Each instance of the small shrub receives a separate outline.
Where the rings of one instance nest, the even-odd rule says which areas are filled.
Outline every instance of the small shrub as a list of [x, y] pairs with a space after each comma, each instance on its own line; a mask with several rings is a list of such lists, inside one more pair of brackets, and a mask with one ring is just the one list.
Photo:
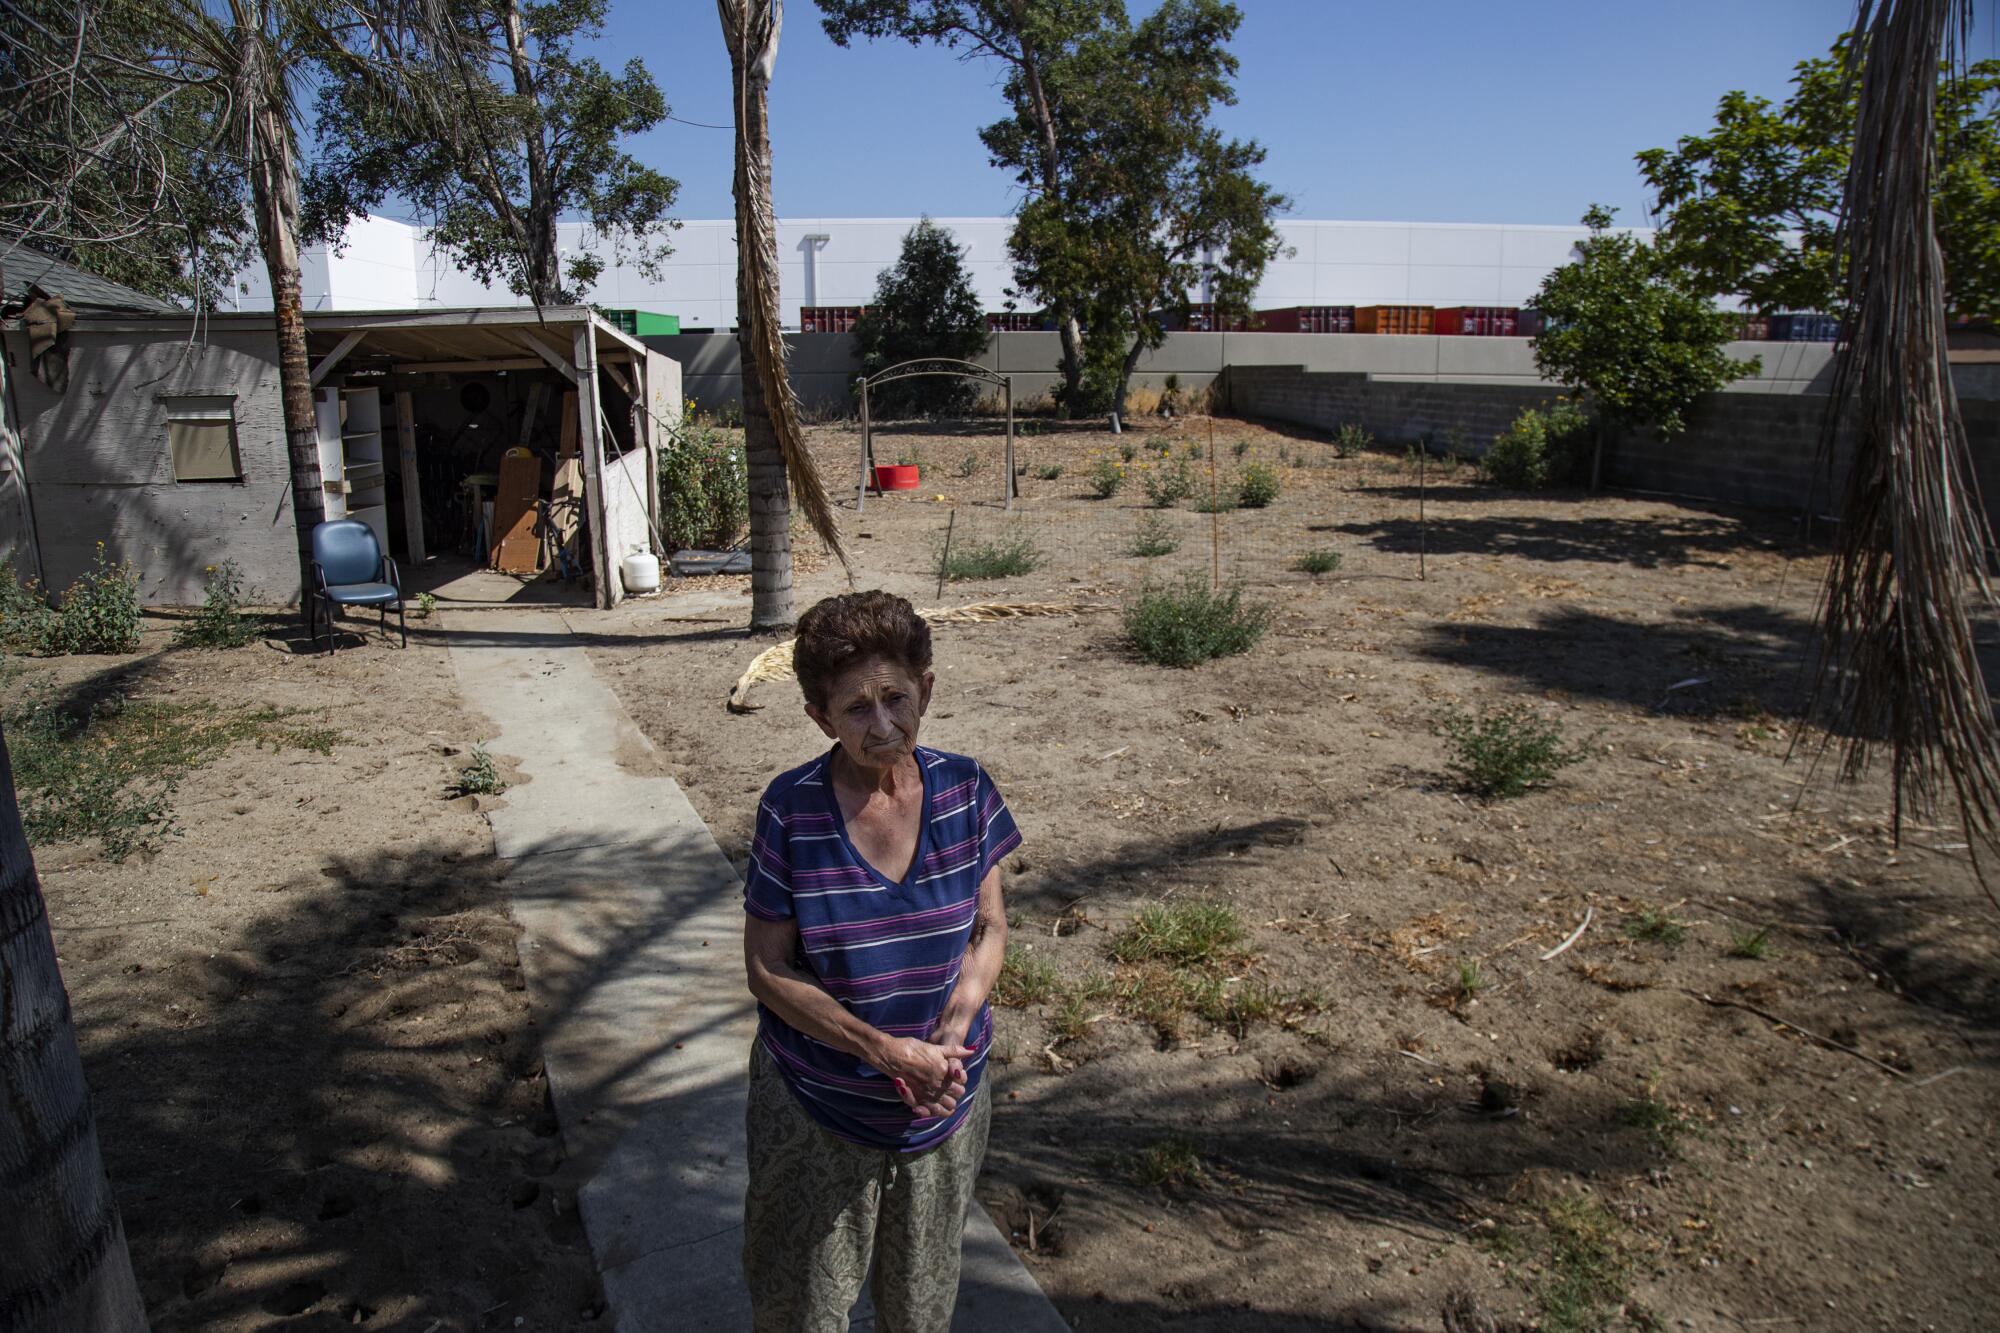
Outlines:
[[1263, 508], [1271, 504], [1281, 491], [1280, 482], [1276, 472], [1260, 464], [1251, 463], [1243, 469], [1236, 487], [1236, 498], [1244, 508]]
[[1129, 440], [1119, 443], [1119, 453], [1121, 461], [1129, 464], [1135, 459], [1137, 451], [1137, 445]]
[[1561, 724], [1541, 717], [1531, 706], [1522, 705], [1473, 716], [1458, 713], [1448, 718], [1444, 727], [1451, 756], [1447, 770], [1470, 792], [1486, 798], [1514, 798], [1551, 782], [1561, 770], [1584, 759], [1584, 749], [1565, 746]]
[[1771, 927], [1767, 925], [1752, 932], [1731, 932], [1728, 954], [1733, 957], [1752, 960], [1763, 960], [1769, 956]]
[[1521, 412], [1507, 430], [1497, 437], [1481, 461], [1482, 468], [1488, 478], [1500, 485], [1523, 490], [1539, 489], [1548, 482], [1547, 436], [1546, 420], [1540, 410], [1531, 408]]
[[1180, 542], [1169, 521], [1156, 511], [1143, 512], [1138, 520], [1130, 553], [1137, 557], [1152, 558], [1171, 554], [1179, 549]]
[[420, 619], [430, 619], [436, 614], [437, 600], [435, 595], [427, 591], [419, 594], [417, 614]]
[[1144, 588], [1124, 612], [1124, 628], [1136, 651], [1146, 660], [1162, 666], [1189, 668], [1214, 658], [1247, 652], [1263, 637], [1272, 617], [1272, 608], [1259, 603], [1245, 603], [1240, 583], [1214, 591], [1200, 574], [1190, 572], [1178, 586]]
[[1335, 434], [1333, 442], [1336, 456], [1343, 459], [1354, 458], [1375, 443], [1372, 434], [1357, 423], [1345, 423], [1339, 427]]
[[92, 568], [80, 576], [64, 594], [51, 622], [44, 622], [45, 632], [39, 650], [51, 654], [120, 654], [136, 652], [140, 645], [139, 572], [127, 562], [111, 563], [103, 542], [98, 542]]
[[498, 794], [507, 790], [507, 783], [500, 776], [484, 741], [474, 744], [469, 763], [461, 769], [457, 779], [450, 791], [453, 796]]
[[1191, 1140], [1181, 1136], [1170, 1136], [1157, 1141], [1129, 1157], [1125, 1165], [1126, 1175], [1134, 1184], [1149, 1188], [1179, 1189], [1198, 1184], [1204, 1176], [1198, 1149]]
[[982, 463], [978, 455], [974, 453], [967, 453], [954, 468], [954, 475], [962, 479], [970, 478], [980, 471]]
[[21, 580], [13, 570], [11, 558], [0, 562], [0, 646], [22, 652], [40, 652], [48, 640], [55, 614], [34, 582]]
[[1226, 513], [1233, 512], [1239, 507], [1238, 496], [1233, 489], [1220, 489], [1211, 494], [1207, 493], [1199, 493], [1190, 507], [1197, 513]]
[[1143, 908], [1128, 928], [1112, 940], [1111, 955], [1121, 962], [1135, 963], [1156, 961], [1180, 965], [1204, 963], [1246, 935], [1235, 910], [1225, 903], [1184, 901], [1151, 904]]
[[1203, 457], [1203, 445], [1198, 442], [1189, 442], [1186, 446], [1185, 451], [1188, 458], [1194, 461], [1201, 461]]
[[659, 454], [658, 469], [661, 506], [661, 534], [671, 550], [728, 548], [740, 537], [748, 522], [747, 462], [742, 444], [730, 441], [714, 418], [693, 411], [691, 405]]
[[228, 649], [243, 646], [257, 637], [257, 627], [241, 613], [242, 575], [234, 560], [226, 560], [206, 568], [204, 603], [191, 619], [177, 628], [173, 638], [176, 644], [185, 647]]
[[1063, 470], [1062, 466], [1058, 464], [1043, 464], [1035, 469], [1035, 474], [1038, 479], [1046, 481], [1054, 481], [1061, 477]]
[[1337, 570], [1341, 565], [1343, 558], [1340, 552], [1332, 548], [1315, 548], [1305, 552], [1295, 560], [1293, 567], [1297, 572], [1304, 572], [1317, 577]]
[[1124, 468], [1107, 458], [1098, 458], [1088, 475], [1092, 493], [1097, 499], [1109, 499], [1116, 495], [1124, 481]]
[[1194, 480], [1192, 470], [1186, 458], [1176, 461], [1172, 467], [1162, 466], [1146, 473], [1143, 482], [1148, 502], [1152, 507], [1160, 509], [1171, 507], [1194, 494]]
[[1030, 573], [1043, 563], [1043, 555], [1028, 534], [1019, 533], [987, 541], [967, 539], [954, 543], [947, 553], [940, 541], [937, 547], [938, 565], [933, 570], [949, 581], [1005, 578]]
[[1231, 446], [1231, 452], [1233, 457], [1239, 459], [1243, 458], [1247, 452], [1249, 447], [1248, 441], [1243, 441], [1239, 440]]
[[1684, 942], [1687, 934], [1685, 924], [1673, 918], [1665, 910], [1647, 909], [1627, 923], [1625, 929], [1626, 936], [1634, 940], [1658, 943], [1670, 949], [1677, 947]]

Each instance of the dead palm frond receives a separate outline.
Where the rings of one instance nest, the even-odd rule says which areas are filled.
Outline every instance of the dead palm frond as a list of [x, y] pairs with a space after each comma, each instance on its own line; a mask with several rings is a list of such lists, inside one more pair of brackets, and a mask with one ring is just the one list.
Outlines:
[[782, 336], [768, 147], [753, 145], [751, 100], [763, 103], [774, 66], [782, 20], [782, 0], [717, 0], [719, 18], [729, 46], [737, 84], [735, 159], [738, 183], [736, 207], [740, 261], [745, 267], [747, 303], [739, 315], [750, 334], [754, 362], [745, 372], [756, 374], [794, 495], [815, 533], [844, 567], [849, 567], [834, 505], [805, 442], [798, 402], [785, 367], [787, 350]]
[[[1008, 619], [1080, 614], [1108, 609], [1107, 605], [1091, 603], [1021, 603], [983, 602], [955, 608], [936, 608], [920, 610], [916, 613], [930, 624], [988, 623]], [[789, 679], [794, 675], [793, 654], [795, 639], [787, 639], [758, 653], [732, 688], [727, 703], [730, 712], [751, 713], [762, 706], [748, 702], [751, 686], [761, 682]]]
[[1977, 655], [1971, 612], [1995, 605], [1985, 568], [1993, 540], [1974, 476], [1947, 360], [1943, 261], [1935, 238], [1932, 202], [1936, 70], [1957, 51], [1968, 15], [1962, 0], [1860, 0], [1857, 29], [1866, 33], [1853, 152], [1836, 239], [1849, 311], [1822, 443], [1822, 460], [1830, 467], [1838, 438], [1853, 446], [1836, 551], [1821, 598], [1821, 640], [1812, 699], [1843, 738], [1842, 774], [1852, 778], [1864, 768], [1872, 745], [1886, 741], [1893, 751], [1894, 821], [1898, 837], [1906, 814], [1928, 817], [1948, 796], [1975, 848], [2000, 842], [2000, 735]]

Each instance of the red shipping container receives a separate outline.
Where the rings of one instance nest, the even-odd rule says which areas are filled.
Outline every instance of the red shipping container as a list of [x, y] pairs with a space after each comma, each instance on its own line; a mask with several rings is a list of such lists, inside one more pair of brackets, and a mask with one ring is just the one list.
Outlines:
[[851, 333], [866, 307], [801, 307], [801, 331], [807, 333]]
[[1373, 334], [1429, 335], [1433, 333], [1434, 306], [1376, 305], [1355, 308], [1355, 332]]
[[1461, 336], [1517, 336], [1518, 312], [1515, 308], [1499, 307], [1467, 306], [1440, 308], [1435, 313], [1434, 330], [1438, 335]]

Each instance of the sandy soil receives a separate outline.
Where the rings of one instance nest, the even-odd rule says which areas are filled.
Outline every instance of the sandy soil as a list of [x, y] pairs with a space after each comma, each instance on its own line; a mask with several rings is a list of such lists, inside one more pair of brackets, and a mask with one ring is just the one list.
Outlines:
[[[1950, 830], [1918, 829], [1898, 852], [1885, 834], [1886, 782], [1803, 788], [1805, 765], [1785, 760], [1820, 564], [1767, 518], [1642, 498], [1532, 497], [1431, 474], [1421, 531], [1413, 476], [1393, 453], [1336, 462], [1322, 443], [1226, 421], [1215, 438], [1281, 468], [1286, 492], [1272, 509], [1227, 515], [1222, 564], [1278, 610], [1272, 631], [1252, 653], [1182, 672], [1136, 662], [1112, 612], [941, 629], [927, 743], [976, 755], [996, 776], [1028, 836], [1008, 887], [1016, 948], [1053, 961], [1064, 977], [1127, 977], [1108, 946], [1143, 904], [1197, 896], [1231, 903], [1250, 930], [1230, 978], [1316, 999], [1236, 1030], [1189, 1020], [1170, 1035], [1097, 1004], [1072, 1039], [1050, 1003], [1002, 1011], [994, 1146], [981, 1190], [1071, 1323], [1083, 1329], [1436, 1329], [1445, 1292], [1468, 1288], [1509, 1327], [1562, 1326], [1551, 1282], [1577, 1271], [1575, 1218], [1588, 1218], [1608, 1299], [1575, 1327], [1945, 1329], [1984, 1328], [2000, 1288], [1996, 929]], [[742, 859], [762, 784], [821, 746], [788, 681], [756, 687], [762, 712], [726, 715], [728, 687], [763, 643], [742, 636], [741, 583], [681, 586], [641, 610], [571, 617], [730, 855]], [[878, 501], [852, 527], [858, 578], [936, 604], [929, 547], [956, 506], [958, 532], [1029, 531], [1052, 558], [1033, 575], [948, 589], [944, 604], [996, 599], [1116, 604], [1163, 565], [1206, 568], [1209, 517], [1176, 512], [1189, 544], [1162, 563], [1125, 556], [1138, 499], [1089, 500], [1080, 476], [1110, 437], [1083, 433], [1023, 440], [1037, 470], [1015, 519], [967, 502], [982, 476], [997, 495], [997, 443], [961, 434], [912, 439], [929, 461], [981, 454], [972, 474]], [[1490, 806], [1461, 796], [1445, 778], [1440, 718], [1449, 708], [1527, 700], [1589, 744], [1589, 758], [1547, 791]], [[1138, 1184], [1141, 1154], [1182, 1137], [1199, 1157], [1193, 1178], [1167, 1187]], [[1318, 581], [1287, 568], [1304, 547], [1332, 544], [1346, 560]], [[851, 468], [853, 433], [822, 426], [816, 439], [830, 467]], [[1646, 911], [1683, 923], [1679, 944], [1629, 936]], [[1731, 957], [1732, 938], [1769, 925], [1769, 957]], [[800, 578], [800, 606], [843, 585], [824, 566]], [[1539, 961], [1590, 912], [1593, 925], [1559, 958]], [[1206, 440], [1204, 422], [1141, 437]]]
[[254, 645], [227, 652], [174, 651], [157, 624], [138, 657], [28, 662], [29, 679], [69, 692], [288, 708], [344, 734], [329, 756], [240, 745], [183, 782], [174, 805], [185, 832], [154, 853], [111, 864], [85, 844], [40, 848], [37, 858], [131, 1253], [154, 1329], [369, 1328], [427, 1331], [591, 1327], [602, 1304], [543, 1080], [499, 869], [473, 798], [446, 795], [480, 724], [459, 708], [445, 651], [420, 628], [406, 653], [380, 641], [330, 659]]

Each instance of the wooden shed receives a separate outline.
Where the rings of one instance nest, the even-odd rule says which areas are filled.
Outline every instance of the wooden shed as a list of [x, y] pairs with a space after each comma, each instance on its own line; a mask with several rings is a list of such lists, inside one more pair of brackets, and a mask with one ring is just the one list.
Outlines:
[[[498, 541], [492, 507], [503, 459], [516, 471], [530, 454], [538, 461], [540, 520], [563, 506], [558, 476], [580, 477], [570, 520], [596, 605], [609, 608], [625, 595], [619, 565], [627, 554], [658, 550], [658, 453], [679, 423], [680, 368], [587, 307], [317, 312], [306, 317], [327, 513], [368, 521], [409, 576], [457, 562], [468, 570], [490, 562]], [[206, 566], [233, 559], [261, 601], [297, 599], [296, 546], [273, 321], [269, 312], [210, 315], [82, 309], [68, 337], [69, 380], [59, 393], [27, 371], [25, 334], [5, 330], [10, 422], [18, 436], [16, 466], [26, 511], [13, 543], [17, 566], [59, 592], [90, 564], [98, 542], [139, 568], [146, 600], [170, 605], [199, 602]]]

